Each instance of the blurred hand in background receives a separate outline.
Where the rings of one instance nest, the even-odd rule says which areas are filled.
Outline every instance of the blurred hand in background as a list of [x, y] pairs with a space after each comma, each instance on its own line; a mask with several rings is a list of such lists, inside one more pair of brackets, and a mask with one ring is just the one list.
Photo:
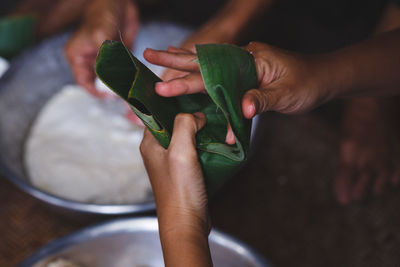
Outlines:
[[73, 35], [66, 45], [65, 49], [67, 58], [71, 66], [74, 77], [77, 83], [85, 88], [92, 94], [98, 97], [104, 97], [105, 93], [98, 91], [94, 85], [95, 77], [94, 67], [98, 51], [102, 43], [106, 40], [112, 40], [119, 39], [119, 34], [121, 34], [122, 39], [127, 47], [132, 47], [134, 41], [139, 29], [139, 14], [136, 6], [131, 0], [94, 0], [87, 5], [81, 24], [78, 29]]

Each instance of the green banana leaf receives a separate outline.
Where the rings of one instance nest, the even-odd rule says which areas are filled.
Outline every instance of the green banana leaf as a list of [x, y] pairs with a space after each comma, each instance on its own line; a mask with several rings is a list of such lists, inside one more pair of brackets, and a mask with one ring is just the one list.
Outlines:
[[[179, 113], [186, 113], [203, 112], [207, 118], [206, 126], [196, 134], [197, 150], [204, 174], [208, 193], [212, 195], [220, 188], [233, 173], [247, 158], [250, 139], [251, 121], [244, 118], [241, 112], [241, 100], [245, 92], [257, 86], [257, 76], [253, 57], [244, 49], [231, 45], [224, 44], [220, 45], [213, 44], [197, 45], [196, 49], [202, 77], [208, 94], [194, 94], [168, 98], [157, 95], [154, 89], [155, 83], [161, 80], [130, 53], [121, 42], [106, 41], [100, 49], [95, 68], [97, 75], [106, 85], [127, 102], [134, 111], [163, 147], [167, 148], [172, 137], [174, 118]], [[225, 143], [225, 139], [228, 122], [232, 127], [236, 141], [236, 145], [229, 145]]]
[[34, 40], [34, 29], [36, 21], [34, 16], [18, 16], [14, 17], [7, 17], [0, 20], [0, 56], [9, 59], [17, 55], [26, 48], [33, 44]]

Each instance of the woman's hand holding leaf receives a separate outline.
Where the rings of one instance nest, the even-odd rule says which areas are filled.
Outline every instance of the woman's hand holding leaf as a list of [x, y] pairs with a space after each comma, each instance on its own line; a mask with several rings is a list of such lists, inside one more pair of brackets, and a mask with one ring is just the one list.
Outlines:
[[175, 117], [174, 130], [169, 148], [165, 150], [147, 129], [141, 145], [141, 152], [152, 186], [157, 208], [161, 238], [166, 266], [192, 266], [195, 262], [199, 266], [211, 266], [211, 262], [207, 240], [210, 228], [207, 206], [208, 201], [201, 167], [198, 158], [196, 147], [195, 135], [206, 123], [205, 115], [201, 113], [189, 114], [180, 113]]
[[[198, 64], [196, 61], [197, 55], [193, 52], [189, 50], [173, 47], [169, 47], [167, 51], [159, 51], [151, 49], [146, 49], [144, 53], [145, 59], [152, 63], [174, 69], [182, 72], [184, 76], [167, 81], [157, 83], [155, 89], [158, 94], [165, 97], [171, 97], [186, 94], [201, 93], [199, 92], [206, 93], [205, 88]], [[235, 139], [231, 128], [229, 125], [227, 134], [226, 143], [231, 144], [235, 144]]]
[[[275, 111], [288, 114], [301, 112], [309, 110], [329, 98], [317, 87], [318, 73], [315, 69], [313, 59], [283, 50], [261, 43], [251, 43], [245, 48], [254, 56], [258, 76], [259, 88], [255, 88], [247, 92], [242, 100], [242, 112], [246, 118], [251, 119], [257, 114], [267, 111]], [[186, 72], [185, 76], [156, 84], [156, 91], [159, 95], [167, 97], [175, 96], [185, 94], [191, 94], [205, 91], [203, 82], [196, 59], [196, 54], [190, 51], [176, 48], [170, 48], [166, 51], [159, 51], [147, 49], [144, 54], [145, 58], [151, 63]], [[228, 130], [226, 142], [232, 145], [235, 141], [231, 130]]]
[[[259, 82], [259, 88], [255, 88], [247, 92], [242, 100], [242, 110], [245, 117], [249, 119], [260, 113], [267, 111], [275, 111], [287, 114], [292, 113], [297, 113], [309, 110], [319, 104], [327, 98], [326, 94], [317, 86], [318, 74], [312, 57], [307, 57], [286, 51], [261, 43], [251, 43], [245, 48], [254, 56]], [[190, 51], [173, 48], [166, 51], [158, 51], [147, 49], [144, 55], [149, 62], [171, 68], [188, 72], [185, 76], [168, 81], [159, 83], [156, 86], [157, 93], [165, 97], [196, 93], [204, 91], [204, 86], [196, 61], [196, 55]]]

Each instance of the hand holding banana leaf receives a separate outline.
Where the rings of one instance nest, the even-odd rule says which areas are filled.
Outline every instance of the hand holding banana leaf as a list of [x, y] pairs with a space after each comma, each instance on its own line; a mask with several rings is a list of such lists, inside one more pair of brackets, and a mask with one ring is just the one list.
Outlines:
[[[244, 48], [254, 56], [258, 79], [258, 85], [245, 93], [241, 101], [241, 106], [244, 117], [250, 119], [257, 114], [267, 111], [275, 111], [287, 114], [303, 112], [311, 109], [321, 103], [321, 99], [323, 100], [328, 99], [326, 92], [317, 87], [317, 82], [321, 79], [317, 75], [319, 66], [312, 58], [279, 49], [262, 43], [252, 42]], [[184, 50], [179, 48], [170, 47], [167, 51], [159, 51], [147, 49], [144, 54], [145, 58], [151, 63], [186, 72], [185, 76], [171, 80], [157, 83], [155, 89], [159, 95], [167, 97], [172, 97], [184, 94], [191, 94], [203, 92], [205, 89], [199, 67], [194, 60], [196, 58], [196, 54], [188, 50]], [[227, 136], [228, 143], [232, 142], [231, 136]]]
[[150, 132], [146, 129], [140, 149], [151, 183], [156, 203], [160, 235], [164, 256], [165, 266], [212, 266], [208, 241], [211, 225], [208, 213], [208, 201], [201, 166], [197, 156], [195, 135], [206, 123], [206, 117], [201, 113], [192, 114], [178, 114], [175, 119], [173, 135], [168, 149], [163, 148]]
[[[148, 69], [127, 50], [122, 43], [106, 41], [100, 49], [96, 64], [96, 72], [100, 79], [129, 104], [132, 109], [144, 123], [149, 130], [162, 146], [167, 149], [171, 141], [174, 119], [180, 113], [186, 113], [203, 112], [207, 117], [207, 124], [196, 136], [196, 146], [206, 181], [208, 192], [212, 195], [247, 158], [250, 139], [251, 121], [244, 118], [240, 108], [240, 100], [246, 91], [257, 86], [257, 77], [253, 58], [246, 50], [230, 45], [201, 45], [196, 47], [197, 53], [197, 60], [190, 59], [192, 70], [200, 69], [207, 94], [198, 93], [173, 97], [162, 97], [155, 92], [155, 83], [162, 81]], [[230, 145], [225, 143], [226, 130], [229, 123], [232, 127], [236, 144]]]

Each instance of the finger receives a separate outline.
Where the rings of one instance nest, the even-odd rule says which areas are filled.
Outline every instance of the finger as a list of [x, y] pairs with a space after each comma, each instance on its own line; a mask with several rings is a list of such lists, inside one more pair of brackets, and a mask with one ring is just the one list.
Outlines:
[[358, 180], [353, 187], [352, 192], [352, 199], [358, 201], [362, 199], [366, 194], [368, 185], [371, 179], [371, 173], [364, 171], [359, 175], [359, 179]]
[[178, 95], [198, 93], [204, 91], [204, 84], [200, 73], [192, 73], [180, 78], [178, 78], [170, 81], [157, 83], [155, 87], [156, 92], [160, 95], [166, 97], [178, 96]]
[[175, 53], [192, 53], [191, 51], [183, 48], [173, 47], [175, 46], [169, 46], [167, 50], [168, 52]]
[[188, 54], [190, 53], [173, 53], [165, 51], [160, 51], [147, 48], [144, 52], [144, 58], [151, 63], [154, 64], [183, 71], [191, 72], [195, 72], [199, 71], [199, 65], [194, 60], [198, 57], [194, 53]]
[[162, 153], [166, 151], [159, 143], [157, 140], [150, 131], [146, 128], [145, 127], [143, 138], [140, 147], [140, 151], [142, 156], [144, 160], [146, 160], [150, 157], [154, 156], [154, 154]]
[[147, 144], [145, 145], [152, 143], [155, 139], [154, 137], [149, 130], [150, 129], [145, 128], [142, 141], [142, 144]]
[[388, 180], [388, 176], [386, 172], [383, 172], [379, 174], [378, 177], [375, 182], [372, 190], [374, 195], [379, 195], [383, 193], [386, 187]]
[[152, 135], [148, 129], [146, 128], [145, 128], [142, 141], [140, 145], [140, 151], [143, 158], [144, 159], [146, 159], [149, 148], [153, 141], [152, 140]]
[[75, 56], [71, 58], [71, 63], [72, 65], [76, 65], [83, 66], [92, 67], [94, 71], [94, 66], [96, 59], [95, 55], [94, 55], [91, 53], [86, 55], [84, 54], [79, 55], [81, 56]]
[[227, 131], [226, 139], [225, 141], [226, 143], [231, 145], [235, 144], [236, 140], [235, 142], [235, 137], [232, 129], [230, 124], [228, 124]]
[[125, 114], [125, 117], [130, 121], [136, 125], [140, 127], [145, 127], [145, 126], [142, 121], [132, 110], [128, 109], [127, 110]]
[[256, 100], [254, 96], [254, 93], [251, 93], [249, 90], [244, 96], [242, 100], [242, 111], [245, 118], [250, 119], [254, 117], [257, 113]]
[[75, 79], [78, 85], [82, 86], [83, 88], [93, 96], [99, 98], [105, 98], [109, 97], [109, 94], [105, 92], [100, 92], [95, 86], [95, 74], [90, 72], [90, 71], [85, 68], [77, 67], [79, 68], [75, 68], [73, 72], [74, 72]]
[[351, 168], [346, 166], [342, 166], [336, 176], [334, 180], [334, 186], [333, 186], [335, 198], [340, 204], [345, 205], [349, 204], [351, 200], [351, 196], [352, 180], [354, 174], [354, 170]]
[[169, 81], [174, 79], [183, 77], [189, 74], [187, 73], [189, 72], [176, 71], [178, 70], [170, 69], [166, 69], [166, 71], [162, 74], [161, 79], [164, 81]]
[[144, 136], [140, 146], [140, 151], [143, 161], [145, 167], [151, 182], [153, 190], [156, 190], [158, 184], [160, 180], [158, 177], [163, 177], [165, 174], [165, 168], [163, 168], [163, 164], [166, 160], [165, 157], [167, 152], [158, 142], [149, 130], [146, 128], [144, 132]]
[[253, 89], [251, 90], [247, 91], [242, 100], [242, 108], [243, 114], [245, 118], [250, 119], [254, 117], [257, 114], [270, 110], [274, 110], [273, 106], [276, 101], [274, 95], [267, 91], [271, 89]]
[[270, 46], [267, 45], [267, 44], [256, 42], [250, 42], [243, 48], [246, 49], [249, 53], [254, 54], [252, 53], [259, 51], [257, 50], [265, 49]]
[[175, 117], [173, 132], [170, 147], [173, 147], [174, 149], [181, 148], [183, 152], [191, 148], [195, 149], [195, 134], [204, 126], [206, 122], [206, 116], [202, 113], [198, 113], [192, 114], [180, 113]]

